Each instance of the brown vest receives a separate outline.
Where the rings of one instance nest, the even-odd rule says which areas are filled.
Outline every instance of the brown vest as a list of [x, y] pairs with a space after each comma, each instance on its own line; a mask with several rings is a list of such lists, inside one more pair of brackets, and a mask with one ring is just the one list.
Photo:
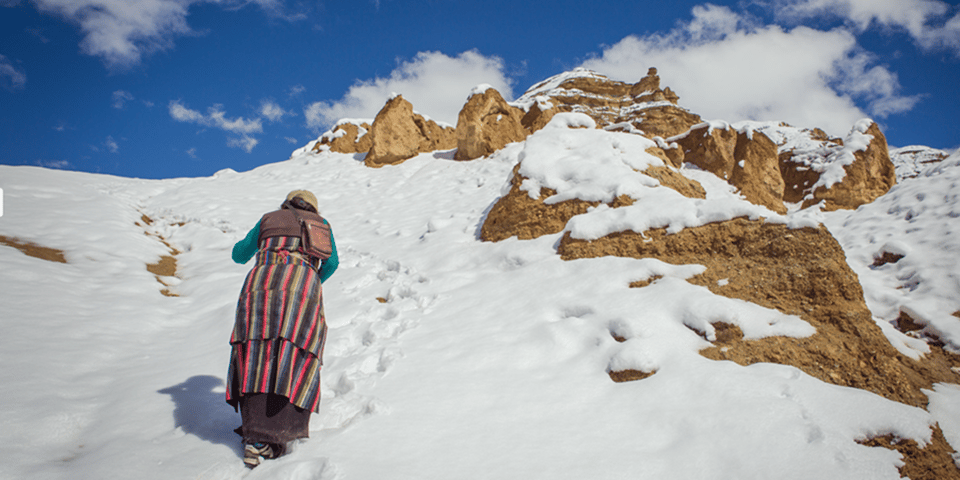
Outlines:
[[325, 220], [319, 215], [315, 213], [302, 210], [284, 208], [279, 210], [265, 214], [260, 221], [260, 235], [258, 240], [258, 244], [262, 243], [267, 237], [285, 236], [301, 238], [302, 226], [299, 218], [312, 219], [322, 222]]

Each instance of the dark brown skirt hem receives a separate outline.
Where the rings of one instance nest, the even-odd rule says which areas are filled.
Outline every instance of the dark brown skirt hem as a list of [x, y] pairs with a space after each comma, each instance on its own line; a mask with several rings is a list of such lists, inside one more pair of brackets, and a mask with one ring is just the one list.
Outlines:
[[239, 398], [239, 406], [243, 423], [237, 432], [243, 437], [245, 443], [254, 443], [259, 442], [283, 445], [297, 439], [309, 437], [309, 422], [311, 411], [296, 406], [290, 403], [288, 398], [281, 395], [266, 393], [250, 393]]

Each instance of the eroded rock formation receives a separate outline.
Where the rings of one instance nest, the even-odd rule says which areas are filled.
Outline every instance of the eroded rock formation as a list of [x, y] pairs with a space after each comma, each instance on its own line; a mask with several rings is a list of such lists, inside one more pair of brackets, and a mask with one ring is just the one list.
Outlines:
[[516, 103], [529, 105], [522, 124], [533, 133], [543, 127], [554, 114], [561, 112], [573, 112], [584, 113], [592, 117], [600, 127], [640, 133], [650, 138], [673, 136], [685, 132], [692, 126], [701, 122], [700, 117], [678, 106], [679, 97], [668, 88], [661, 89], [659, 77], [655, 68], [651, 68], [647, 75], [634, 84], [615, 81], [597, 73], [584, 69], [578, 69], [548, 79], [530, 88]]
[[330, 151], [341, 153], [363, 153], [368, 152], [372, 144], [371, 137], [368, 133], [370, 129], [370, 125], [365, 122], [359, 124], [351, 122], [340, 122], [331, 131], [323, 135], [315, 144], [313, 148], [313, 152], [319, 152], [323, 146], [329, 146]]
[[[524, 179], [518, 172], [519, 165], [515, 168], [509, 193], [498, 199], [488, 214], [481, 228], [481, 239], [485, 241], [499, 241], [515, 236], [522, 240], [561, 232], [572, 217], [584, 213], [591, 207], [597, 206], [601, 202], [589, 202], [576, 199], [550, 204], [545, 203], [545, 199], [555, 194], [553, 190], [545, 188], [540, 192], [539, 198], [534, 199], [526, 192], [520, 189]], [[672, 168], [665, 166], [651, 166], [636, 175], [646, 175], [657, 179], [663, 187], [671, 188], [689, 198], [705, 198], [705, 192], [699, 183], [682, 175]], [[622, 194], [606, 205], [615, 208], [633, 204], [633, 199]]]
[[785, 214], [787, 210], [783, 203], [784, 180], [781, 178], [777, 146], [762, 132], [739, 132], [725, 125], [720, 129], [708, 124], [700, 124], [691, 129], [686, 135], [676, 141], [682, 148], [684, 161], [711, 172], [738, 188], [747, 200], [755, 204], [764, 206], [778, 213]]
[[414, 112], [410, 103], [398, 95], [387, 102], [376, 117], [370, 130], [371, 146], [364, 161], [367, 166], [378, 167], [400, 163], [421, 153], [444, 149], [452, 149], [455, 145], [455, 132], [453, 128], [444, 128]]
[[457, 144], [456, 160], [470, 160], [489, 155], [510, 143], [524, 140], [529, 132], [522, 124], [523, 111], [508, 104], [502, 97], [498, 91], [492, 88], [487, 88], [472, 95], [459, 113], [456, 130]]
[[931, 361], [919, 362], [906, 357], [893, 348], [873, 320], [857, 277], [847, 264], [843, 250], [825, 227], [795, 229], [741, 218], [687, 229], [668, 235], [663, 229], [649, 230], [643, 233], [621, 232], [592, 241], [575, 240], [566, 233], [557, 250], [564, 259], [612, 256], [659, 259], [672, 264], [700, 264], [707, 267], [706, 272], [690, 280], [720, 295], [737, 298], [800, 317], [817, 328], [817, 334], [806, 338], [778, 337], [744, 341], [741, 334], [719, 335], [714, 347], [701, 352], [704, 356], [719, 360], [732, 360], [744, 365], [760, 362], [771, 362], [794, 366], [826, 382], [868, 390], [893, 400], [917, 406], [924, 406], [928, 400], [921, 390], [938, 381], [957, 381], [949, 360], [943, 357]]
[[[886, 140], [878, 125], [872, 122], [860, 132], [854, 131], [851, 135], [861, 134], [871, 137], [865, 148], [861, 149], [854, 148], [852, 152], [853, 162], [843, 166], [844, 176], [837, 184], [816, 186], [812, 193], [813, 198], [804, 201], [804, 208], [824, 201], [824, 210], [855, 209], [861, 205], [871, 202], [887, 192], [896, 182], [895, 168], [889, 157]], [[851, 155], [848, 151], [838, 155]], [[836, 160], [843, 162], [842, 158]]]

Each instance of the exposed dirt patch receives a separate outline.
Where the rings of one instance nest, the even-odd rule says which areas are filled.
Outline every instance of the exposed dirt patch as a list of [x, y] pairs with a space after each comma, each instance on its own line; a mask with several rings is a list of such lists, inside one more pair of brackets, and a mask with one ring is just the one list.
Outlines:
[[939, 426], [935, 425], [933, 429], [932, 443], [921, 449], [916, 441], [900, 439], [890, 435], [872, 438], [868, 440], [857, 442], [863, 445], [874, 447], [882, 447], [899, 451], [904, 457], [905, 465], [899, 469], [901, 475], [908, 477], [913, 480], [955, 480], [960, 479], [960, 469], [958, 469], [951, 456], [955, 452], [947, 442]]
[[382, 297], [376, 297], [376, 300], [380, 303], [387, 303], [388, 301], [386, 298]]
[[161, 256], [159, 261], [155, 263], [146, 265], [147, 270], [152, 273], [159, 276], [174, 276], [176, 273], [176, 266], [177, 262], [175, 257], [172, 255]]
[[63, 251], [56, 249], [42, 246], [29, 242], [25, 242], [13, 237], [0, 236], [0, 245], [5, 245], [17, 249], [26, 255], [44, 260], [61, 263], [67, 263]]
[[901, 312], [897, 319], [895, 323], [896, 328], [902, 332], [907, 333], [921, 330], [925, 327], [919, 324], [911, 317], [903, 312]]
[[776, 337], [745, 341], [733, 328], [723, 344], [701, 351], [705, 357], [718, 360], [731, 360], [743, 365], [761, 362], [771, 362], [794, 366], [817, 378], [835, 384], [864, 389], [902, 403], [924, 407], [928, 399], [920, 390], [938, 382], [958, 383], [960, 376], [950, 370], [952, 362], [946, 353], [935, 351], [920, 363], [904, 356], [890, 345], [865, 305], [858, 278], [845, 262], [845, 256], [840, 246], [824, 227], [793, 229], [742, 218], [688, 229], [669, 236], [663, 229], [644, 232], [646, 241], [636, 232], [621, 232], [590, 242], [571, 239], [568, 233], [561, 241], [558, 250], [563, 259], [599, 257], [608, 255], [638, 258], [653, 257], [672, 264], [700, 264], [707, 267], [706, 272], [689, 280], [720, 295], [737, 298], [803, 318], [817, 329], [817, 334], [807, 338]]
[[890, 263], [896, 263], [905, 256], [888, 252], [884, 252], [882, 255], [874, 259], [872, 266], [877, 267]]
[[641, 380], [649, 377], [655, 374], [657, 371], [647, 372], [637, 370], [629, 369], [627, 370], [607, 372], [612, 380], [619, 383], [631, 381]]
[[[161, 241], [169, 250], [169, 255], [163, 255], [157, 262], [145, 265], [147, 270], [155, 275], [157, 281], [165, 287], [160, 291], [164, 296], [173, 297], [179, 297], [179, 295], [173, 292], [170, 288], [172, 285], [164, 282], [163, 277], [177, 277], [177, 257], [181, 252], [168, 243], [164, 238], [158, 235], [145, 231], [144, 233], [149, 236], [155, 237]], [[151, 225], [155, 222], [144, 214], [140, 219], [143, 224], [137, 224], [142, 227]], [[181, 222], [176, 225], [182, 226], [186, 222]]]
[[[735, 342], [743, 340], [744, 335], [741, 328], [739, 326], [723, 322], [710, 323], [714, 327], [715, 333], [715, 339], [713, 343], [721, 347], [727, 345], [731, 345]], [[709, 341], [705, 332], [695, 330], [700, 336]]]
[[646, 279], [635, 281], [630, 283], [629, 286], [632, 288], [640, 288], [648, 286], [653, 283], [657, 281], [658, 279], [662, 278], [662, 275], [655, 275]]
[[164, 282], [163, 277], [175, 277], [177, 274], [177, 261], [175, 256], [182, 252], [173, 248], [164, 241], [164, 243], [171, 250], [171, 254], [162, 256], [157, 263], [149, 264], [145, 267], [149, 272], [154, 274], [158, 282], [165, 286], [161, 291], [162, 295], [172, 297], [178, 297], [179, 295], [173, 292], [170, 288], [172, 286]]

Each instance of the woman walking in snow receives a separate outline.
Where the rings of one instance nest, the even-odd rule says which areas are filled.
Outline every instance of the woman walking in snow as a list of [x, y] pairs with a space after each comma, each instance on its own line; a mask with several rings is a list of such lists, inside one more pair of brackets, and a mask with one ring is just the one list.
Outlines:
[[226, 401], [241, 412], [243, 425], [237, 429], [244, 442], [244, 463], [250, 468], [256, 467], [262, 458], [275, 458], [284, 454], [289, 441], [308, 437], [310, 414], [319, 411], [322, 355], [327, 329], [323, 312], [321, 284], [333, 274], [339, 264], [335, 243], [327, 221], [319, 215], [316, 197], [308, 191], [296, 190], [289, 194], [279, 210], [265, 214], [254, 228], [233, 248], [232, 259], [241, 265], [256, 255], [256, 263], [247, 276], [239, 297], [234, 328], [231, 338], [232, 351], [228, 374]]

